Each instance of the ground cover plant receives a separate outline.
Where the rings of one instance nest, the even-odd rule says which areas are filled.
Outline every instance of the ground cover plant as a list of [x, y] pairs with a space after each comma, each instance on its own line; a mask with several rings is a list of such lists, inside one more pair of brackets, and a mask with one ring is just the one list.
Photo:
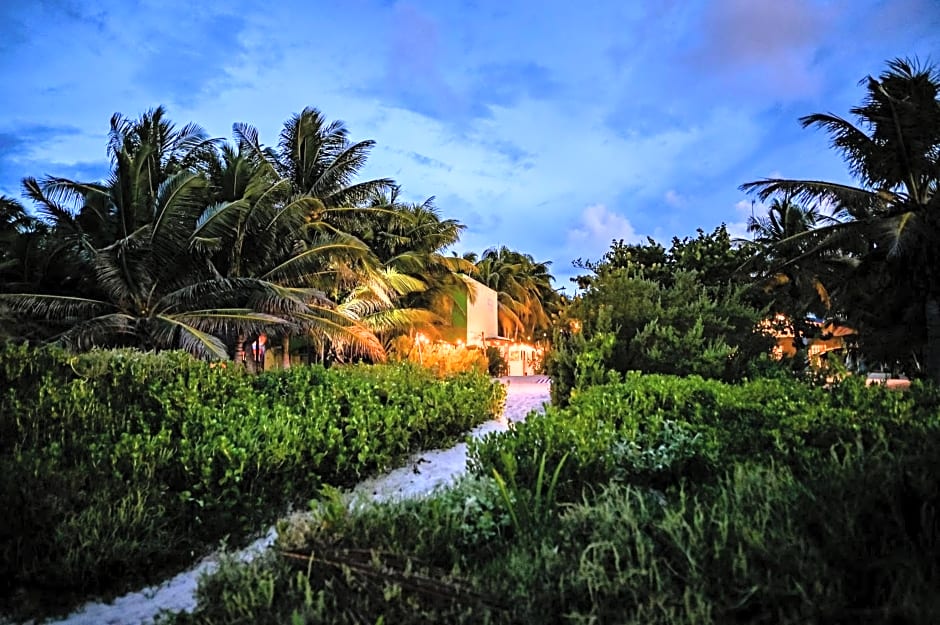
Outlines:
[[175, 617], [175, 623], [571, 623], [934, 623], [940, 609], [934, 589], [940, 580], [940, 529], [937, 524], [940, 483], [935, 451], [940, 440], [940, 399], [934, 387], [916, 385], [906, 394], [849, 383], [825, 389], [796, 381], [762, 380], [741, 385], [666, 376], [632, 376], [621, 383], [585, 390], [564, 410], [554, 409], [473, 446], [475, 474], [425, 500], [352, 507], [337, 497], [280, 527], [278, 550], [249, 565], [232, 562], [202, 584], [198, 611]]
[[118, 591], [159, 579], [160, 575], [191, 562], [226, 537], [235, 542], [262, 529], [291, 505], [304, 504], [325, 484], [349, 486], [419, 449], [449, 445], [474, 426], [498, 414], [504, 394], [501, 387], [480, 374], [464, 374], [440, 380], [415, 366], [298, 367], [252, 375], [237, 367], [223, 367], [195, 360], [186, 353], [96, 352], [75, 356], [59, 350], [7, 345], [0, 349], [0, 496], [6, 510], [0, 521], [0, 573], [5, 609], [26, 614], [34, 601], [45, 606], [100, 592]]
[[812, 384], [786, 377], [757, 379], [734, 385], [700, 378], [632, 373], [619, 383], [593, 386], [576, 393], [567, 408], [548, 407], [543, 417], [516, 424], [509, 431], [469, 443], [469, 466], [481, 476], [496, 471], [534, 488], [544, 462], [551, 470], [561, 464], [558, 491], [568, 500], [578, 499], [585, 484], [602, 484], [615, 480], [664, 490], [679, 483], [679, 477], [704, 482], [718, 478], [731, 463], [757, 458], [789, 465], [795, 468], [830, 455], [833, 444], [858, 442], [867, 446], [881, 440], [892, 449], [901, 449], [911, 441], [910, 432], [940, 426], [940, 394], [933, 385], [915, 384], [910, 393], [896, 393], [881, 387], [868, 387], [856, 376], [835, 385]]

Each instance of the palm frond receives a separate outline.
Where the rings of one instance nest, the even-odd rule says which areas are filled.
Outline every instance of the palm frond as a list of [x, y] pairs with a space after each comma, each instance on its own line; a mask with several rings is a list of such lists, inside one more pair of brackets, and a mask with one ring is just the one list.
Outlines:
[[106, 347], [113, 346], [122, 337], [133, 335], [136, 333], [134, 317], [121, 313], [112, 313], [94, 317], [76, 323], [63, 333], [53, 338], [52, 342], [58, 343], [77, 351], [87, 350], [96, 347]]
[[333, 191], [326, 195], [324, 199], [325, 203], [329, 206], [353, 206], [365, 202], [375, 192], [394, 184], [393, 179], [381, 178], [350, 185]]
[[359, 323], [346, 317], [334, 310], [318, 306], [310, 306], [310, 312], [297, 315], [296, 319], [304, 324], [304, 329], [311, 334], [321, 336], [334, 344], [339, 350], [352, 352], [353, 354], [367, 356], [378, 361], [384, 361], [386, 356], [384, 348], [381, 342], [371, 330]]
[[97, 196], [107, 198], [109, 194], [108, 187], [95, 183], [83, 183], [60, 177], [45, 176], [40, 183], [44, 196], [57, 203], [81, 203]]
[[166, 347], [178, 347], [198, 357], [207, 359], [224, 360], [228, 359], [228, 351], [223, 341], [217, 337], [202, 331], [171, 316], [162, 314], [154, 316], [157, 322], [151, 330], [155, 342]]
[[220, 303], [227, 302], [246, 301], [253, 293], [273, 291], [271, 284], [254, 278], [235, 278], [223, 277], [209, 280], [203, 280], [185, 285], [162, 295], [155, 305], [158, 310], [179, 312], [203, 307], [212, 302]]
[[157, 252], [165, 251], [170, 253], [179, 252], [183, 247], [184, 235], [188, 235], [193, 225], [190, 218], [197, 214], [202, 199], [200, 191], [205, 187], [205, 180], [198, 174], [184, 171], [174, 175], [161, 184], [158, 190], [155, 203], [156, 212], [154, 216], [150, 242]]
[[49, 320], [60, 320], [93, 316], [111, 310], [115, 310], [115, 306], [109, 302], [87, 298], [56, 295], [36, 294], [0, 294], [0, 303], [4, 304], [17, 313]]
[[739, 188], [747, 193], [755, 193], [757, 197], [763, 201], [777, 194], [786, 195], [801, 203], [829, 204], [845, 211], [856, 219], [864, 219], [884, 212], [888, 206], [902, 202], [903, 198], [892, 192], [884, 190], [874, 191], [826, 181], [806, 180], [765, 179], [743, 184]]
[[238, 143], [239, 150], [243, 152], [247, 152], [255, 162], [279, 178], [278, 164], [270, 152], [261, 145], [258, 132], [253, 126], [243, 123], [237, 123], [233, 125], [233, 133]]
[[301, 251], [282, 261], [258, 277], [263, 280], [276, 281], [290, 281], [301, 279], [318, 270], [331, 254], [341, 252], [346, 255], [361, 256], [369, 253], [369, 247], [351, 235], [342, 236], [338, 235], [331, 238], [324, 238], [310, 245]]
[[911, 238], [910, 234], [912, 230], [917, 231], [920, 224], [918, 222], [922, 220], [921, 212], [908, 211], [882, 221], [880, 225], [882, 230], [883, 236], [887, 241], [889, 257], [895, 257], [900, 255], [906, 247], [905, 243]]
[[195, 226], [190, 236], [190, 242], [205, 238], [219, 238], [231, 231], [248, 208], [247, 200], [242, 199], [230, 202], [220, 202], [206, 207], [196, 220]]
[[867, 185], [877, 184], [877, 180], [872, 176], [871, 165], [872, 159], [876, 158], [881, 149], [867, 134], [847, 120], [833, 114], [812, 114], [800, 118], [801, 125], [805, 128], [812, 126], [827, 131], [831, 138], [831, 145], [841, 153], [849, 166], [851, 173]]
[[387, 267], [377, 274], [376, 278], [381, 282], [382, 286], [390, 289], [400, 296], [423, 291], [427, 289], [427, 283], [417, 277], [401, 272], [394, 268]]
[[230, 309], [216, 309], [194, 310], [172, 315], [174, 319], [206, 333], [215, 335], [232, 334], [236, 333], [250, 335], [271, 331], [275, 328], [288, 324], [287, 320], [275, 315], [260, 312], [247, 308], [232, 308]]
[[75, 233], [80, 233], [82, 228], [77, 224], [73, 211], [47, 197], [42, 190], [38, 181], [32, 177], [23, 178], [22, 185], [25, 195], [37, 204], [39, 213], [44, 216], [55, 225], [64, 227]]
[[400, 308], [378, 311], [361, 319], [361, 323], [377, 335], [416, 329], [425, 329], [443, 322], [440, 316], [429, 310], [418, 308]]

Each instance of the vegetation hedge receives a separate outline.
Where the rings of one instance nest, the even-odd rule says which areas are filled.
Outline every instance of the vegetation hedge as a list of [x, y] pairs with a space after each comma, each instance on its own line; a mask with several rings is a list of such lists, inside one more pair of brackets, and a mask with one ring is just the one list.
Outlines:
[[491, 475], [494, 470], [532, 488], [537, 484], [540, 474], [559, 469], [557, 496], [569, 501], [579, 500], [584, 486], [601, 485], [613, 480], [665, 490], [679, 486], [681, 480], [714, 481], [733, 462], [758, 458], [788, 465], [795, 470], [832, 453], [833, 446], [845, 444], [884, 445], [887, 452], [899, 451], [925, 433], [940, 428], [940, 391], [934, 386], [915, 383], [909, 392], [900, 393], [880, 387], [866, 387], [861, 379], [851, 378], [831, 386], [814, 385], [789, 378], [758, 379], [736, 384], [698, 378], [630, 373], [622, 382], [591, 387], [574, 395], [568, 408], [547, 407], [545, 414], [513, 425], [508, 432], [491, 434], [470, 443], [469, 466], [476, 474]]
[[0, 578], [7, 608], [16, 612], [31, 602], [72, 601], [80, 595], [121, 590], [155, 578], [209, 550], [225, 537], [238, 538], [260, 529], [292, 504], [308, 500], [324, 484], [348, 486], [419, 449], [446, 445], [499, 411], [504, 395], [503, 387], [476, 373], [440, 380], [416, 366], [298, 367], [254, 375], [194, 360], [184, 353], [96, 352], [77, 356], [56, 350], [7, 345], [0, 350], [0, 496], [6, 510], [0, 517]]
[[[864, 427], [864, 435], [820, 453], [768, 456], [758, 451], [745, 460], [727, 446], [724, 468], [708, 483], [684, 477], [666, 493], [614, 479], [585, 490], [579, 499], [559, 506], [537, 487], [506, 477], [514, 486], [506, 492], [495, 478], [472, 477], [428, 499], [356, 508], [335, 499], [280, 530], [279, 550], [249, 564], [232, 561], [201, 584], [198, 610], [172, 618], [176, 625], [236, 623], [520, 623], [739, 624], [936, 623], [940, 612], [940, 516], [940, 459], [936, 454], [940, 433], [936, 427], [908, 427], [897, 416], [882, 419], [897, 425]], [[870, 402], [888, 404], [893, 400], [876, 392]], [[540, 514], [521, 515], [536, 500]], [[699, 407], [694, 396], [688, 405], [693, 412]]]

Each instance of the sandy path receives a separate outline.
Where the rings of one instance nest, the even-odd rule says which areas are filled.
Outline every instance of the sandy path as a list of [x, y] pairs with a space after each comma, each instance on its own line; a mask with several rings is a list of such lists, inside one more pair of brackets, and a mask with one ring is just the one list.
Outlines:
[[[467, 456], [467, 444], [463, 442], [447, 450], [437, 450], [419, 453], [412, 457], [406, 465], [385, 475], [363, 481], [353, 489], [353, 495], [371, 495], [376, 500], [411, 498], [429, 493], [435, 488], [448, 483], [465, 472]], [[510, 422], [523, 420], [530, 411], [542, 408], [543, 404], [549, 400], [549, 384], [544, 376], [503, 378], [504, 383], [508, 383], [506, 404], [501, 418], [481, 424], [471, 432], [471, 436], [478, 438], [490, 432], [506, 430]]]
[[[150, 625], [161, 611], [192, 611], [196, 605], [195, 593], [199, 577], [216, 569], [218, 556], [209, 556], [189, 570], [179, 574], [161, 584], [122, 596], [109, 603], [89, 602], [64, 619], [52, 622], [52, 625]], [[385, 475], [362, 482], [352, 491], [379, 500], [420, 496], [450, 482], [465, 471], [467, 443], [461, 443], [452, 448], [419, 453], [412, 457], [406, 465]], [[480, 437], [490, 432], [508, 429], [509, 422], [522, 420], [531, 410], [540, 410], [549, 399], [549, 385], [543, 376], [501, 378], [508, 387], [506, 406], [501, 418], [482, 424], [472, 431], [471, 436]], [[239, 558], [248, 561], [272, 545], [277, 537], [273, 527], [268, 534], [236, 553]]]

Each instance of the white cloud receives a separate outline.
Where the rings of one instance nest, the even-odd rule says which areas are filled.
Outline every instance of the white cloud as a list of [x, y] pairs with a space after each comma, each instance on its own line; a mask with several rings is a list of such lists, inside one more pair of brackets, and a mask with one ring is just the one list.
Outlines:
[[743, 199], [734, 204], [734, 208], [738, 219], [734, 222], [726, 223], [727, 230], [732, 238], [745, 239], [751, 240], [753, 235], [747, 231], [747, 225], [748, 219], [752, 216], [760, 216], [766, 214], [767, 207], [762, 203], [756, 200], [743, 200]]
[[[753, 213], [754, 215], [758, 209], [758, 203], [754, 200], [749, 201], [747, 200], [740, 200], [733, 206], [739, 216], [749, 216]], [[762, 203], [759, 207], [763, 208]]]
[[574, 256], [590, 258], [599, 257], [610, 245], [613, 240], [622, 240], [629, 243], [635, 243], [643, 240], [643, 236], [637, 233], [633, 226], [627, 218], [620, 214], [607, 208], [604, 204], [594, 204], [584, 208], [577, 225], [570, 230], [568, 234], [566, 247]]
[[686, 198], [674, 189], [670, 189], [665, 192], [664, 198], [665, 202], [671, 206], [676, 207], [683, 206], [686, 202]]
[[747, 226], [746, 222], [735, 222], [726, 224], [726, 228], [732, 240], [737, 239], [741, 239], [752, 240], [753, 235], [747, 231]]

